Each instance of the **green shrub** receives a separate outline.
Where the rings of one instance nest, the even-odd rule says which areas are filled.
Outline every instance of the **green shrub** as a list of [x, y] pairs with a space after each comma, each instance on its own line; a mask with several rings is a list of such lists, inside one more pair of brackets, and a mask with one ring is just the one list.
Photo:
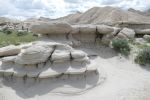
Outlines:
[[31, 33], [27, 33], [26, 35], [18, 36], [17, 33], [19, 32], [13, 31], [12, 34], [8, 35], [6, 33], [2, 32], [0, 32], [0, 47], [3, 47], [11, 44], [18, 45], [22, 43], [32, 42], [33, 41], [37, 40], [38, 37], [33, 36]]
[[9, 29], [6, 27], [2, 29], [2, 32], [4, 32]]
[[130, 49], [128, 41], [124, 39], [115, 39], [113, 40], [112, 41], [112, 45], [115, 51], [119, 52], [124, 55], [127, 56], [130, 54]]
[[145, 48], [141, 51], [139, 52], [135, 59], [135, 62], [140, 64], [143, 65], [148, 64], [149, 63], [150, 65], [150, 47], [147, 47]]
[[5, 28], [1, 31], [4, 33], [8, 35], [14, 32], [11, 31], [13, 30], [7, 29], [9, 28]]
[[17, 34], [17, 36], [23, 36], [28, 34], [28, 32], [22, 31], [18, 31]]
[[12, 31], [10, 30], [6, 30], [5, 32], [7, 35], [12, 34]]

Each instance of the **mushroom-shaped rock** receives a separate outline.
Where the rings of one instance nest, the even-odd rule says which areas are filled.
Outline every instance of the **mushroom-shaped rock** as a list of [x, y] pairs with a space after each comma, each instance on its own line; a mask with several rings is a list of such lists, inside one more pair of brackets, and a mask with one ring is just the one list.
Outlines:
[[31, 26], [31, 30], [33, 33], [48, 34], [65, 34], [69, 33], [72, 29], [70, 25], [68, 23], [62, 22], [54, 22], [50, 23], [46, 22], [38, 22], [38, 23]]
[[15, 62], [19, 64], [35, 64], [47, 61], [47, 60], [51, 54], [51, 53], [53, 50], [54, 49], [49, 47], [37, 45], [34, 45], [30, 47], [22, 50], [20, 54], [16, 57]]
[[9, 46], [8, 46], [0, 48], [0, 56], [10, 56], [19, 54], [21, 50], [21, 48], [17, 46], [11, 45]]
[[109, 34], [113, 32], [114, 32], [114, 28], [106, 25], [97, 25], [97, 31], [101, 34]]
[[125, 38], [132, 39], [134, 38], [135, 34], [134, 30], [128, 28], [124, 28], [118, 33], [117, 37], [121, 38]]

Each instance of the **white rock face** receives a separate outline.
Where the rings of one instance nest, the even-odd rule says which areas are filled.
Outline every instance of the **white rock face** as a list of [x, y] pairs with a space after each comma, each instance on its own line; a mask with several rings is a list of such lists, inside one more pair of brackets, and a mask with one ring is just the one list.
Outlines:
[[42, 46], [38, 46], [34, 45], [36, 46], [32, 46], [26, 49], [23, 49], [20, 54], [16, 57], [15, 62], [19, 64], [35, 64], [43, 62], [45, 62], [51, 54], [51, 53], [53, 50], [53, 48], [50, 48]]
[[120, 38], [126, 38], [133, 39], [135, 35], [135, 34], [134, 30], [127, 28], [123, 28], [118, 34], [117, 36]]
[[109, 34], [113, 32], [114, 32], [114, 28], [106, 25], [97, 25], [97, 29], [100, 34]]
[[12, 45], [11, 45], [9, 46], [8, 46], [0, 48], [0, 56], [10, 56], [19, 54], [21, 49], [20, 47]]
[[70, 25], [66, 23], [62, 22], [57, 22], [49, 23], [43, 22], [39, 22], [36, 24], [32, 25], [31, 30], [33, 33], [48, 34], [65, 34], [69, 33], [72, 29]]

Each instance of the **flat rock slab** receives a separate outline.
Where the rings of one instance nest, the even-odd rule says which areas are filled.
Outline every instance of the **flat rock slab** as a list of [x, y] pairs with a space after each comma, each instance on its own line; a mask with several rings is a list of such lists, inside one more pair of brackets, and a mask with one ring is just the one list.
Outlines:
[[19, 54], [21, 50], [21, 48], [17, 46], [11, 45], [9, 46], [8, 46], [0, 48], [0, 56], [10, 56]]
[[43, 46], [39, 46], [33, 45], [35, 46], [32, 46], [26, 49], [22, 50], [20, 54], [16, 57], [15, 62], [19, 64], [35, 64], [43, 62], [45, 62], [51, 54], [51, 53], [53, 50], [53, 48], [48, 48]]
[[31, 30], [33, 33], [48, 34], [65, 34], [69, 33], [72, 29], [72, 28], [68, 23], [60, 22], [55, 22], [51, 23], [45, 22], [38, 22], [37, 24], [33, 25], [32, 24]]

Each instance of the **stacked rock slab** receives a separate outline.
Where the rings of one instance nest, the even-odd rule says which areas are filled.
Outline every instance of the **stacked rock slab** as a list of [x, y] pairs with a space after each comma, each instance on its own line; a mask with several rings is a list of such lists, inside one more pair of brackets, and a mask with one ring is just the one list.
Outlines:
[[36, 24], [32, 25], [31, 30], [32, 32], [36, 34], [41, 34], [44, 38], [45, 34], [47, 38], [48, 37], [49, 40], [51, 40], [59, 42], [68, 44], [74, 47], [79, 46], [82, 44], [89, 43], [91, 43], [96, 44], [94, 43], [98, 41], [96, 40], [100, 40], [100, 42], [105, 44], [107, 45], [115, 38], [133, 39], [136, 35], [141, 34], [149, 34], [149, 29], [143, 29], [137, 30], [139, 29], [134, 30], [129, 28], [123, 27], [125, 28], [114, 27], [106, 25], [101, 24], [101, 25], [87, 24], [79, 25], [71, 25], [65, 22], [37, 22]]
[[79, 43], [95, 43], [96, 39], [98, 38], [102, 39], [103, 35], [104, 37], [108, 37], [108, 35], [112, 35], [117, 32], [116, 29], [116, 28], [105, 25], [69, 25], [68, 23], [62, 22], [53, 22], [49, 23], [43, 22], [38, 22], [38, 24], [36, 24], [31, 27], [31, 31], [36, 34], [40, 34], [44, 36], [46, 34], [48, 35], [45, 37], [49, 37], [50, 40], [58, 41], [62, 40], [60, 41], [69, 41], [69, 45], [77, 46], [81, 44]]
[[125, 28], [114, 27], [106, 25], [101, 24], [101, 25], [87, 24], [79, 25], [71, 25], [67, 23], [63, 22], [37, 22], [37, 24], [36, 24], [31, 27], [31, 31], [36, 34], [40, 34], [44, 36], [46, 34], [48, 35], [45, 37], [49, 37], [49, 40], [53, 40], [58, 42], [62, 41], [60, 42], [66, 43], [74, 47], [79, 46], [86, 43], [91, 43], [96, 44], [94, 43], [98, 41], [96, 40], [100, 40], [100, 42], [105, 44], [108, 45], [111, 41], [112, 40], [116, 38], [132, 39], [135, 38], [136, 35], [141, 34], [146, 35], [144, 34], [149, 34], [149, 29], [139, 29], [141, 30], [136, 29], [136, 30], [124, 27]]
[[[53, 78], [59, 77], [63, 75], [86, 75], [86, 73], [91, 72], [97, 73], [98, 71], [97, 69], [98, 65], [94, 65], [95, 63], [93, 64], [86, 53], [82, 51], [73, 49], [71, 46], [64, 44], [57, 43], [51, 42], [35, 42], [31, 45], [26, 47], [22, 47], [19, 53], [15, 55], [11, 56], [3, 57], [1, 59], [0, 72], [0, 76], [6, 78], [15, 78], [13, 77], [21, 78], [25, 81], [26, 79], [31, 78], [38, 80]], [[3, 49], [2, 47], [0, 50]]]

